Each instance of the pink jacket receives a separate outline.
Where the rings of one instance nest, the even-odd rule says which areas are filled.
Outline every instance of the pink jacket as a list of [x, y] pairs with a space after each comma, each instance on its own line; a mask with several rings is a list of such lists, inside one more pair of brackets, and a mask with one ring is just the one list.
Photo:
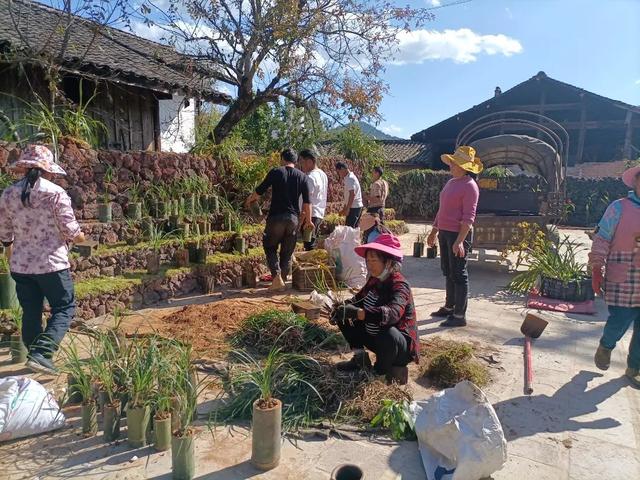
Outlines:
[[451, 179], [447, 183], [443, 188], [440, 194], [440, 200], [439, 209], [433, 225], [440, 230], [454, 232], [459, 232], [462, 224], [472, 225], [475, 221], [477, 205], [479, 198], [479, 188], [475, 180], [466, 175], [465, 176]]
[[590, 255], [590, 263], [593, 268], [605, 267], [605, 300], [609, 305], [625, 307], [640, 307], [640, 204], [637, 197], [631, 191], [629, 197], [613, 202], [606, 211], [598, 227], [598, 231], [594, 238]]

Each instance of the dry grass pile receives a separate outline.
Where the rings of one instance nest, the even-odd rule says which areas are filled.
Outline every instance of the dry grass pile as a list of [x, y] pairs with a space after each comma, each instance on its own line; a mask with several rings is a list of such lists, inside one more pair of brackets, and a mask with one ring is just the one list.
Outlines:
[[288, 304], [268, 299], [252, 300], [227, 299], [216, 302], [202, 305], [190, 305], [166, 316], [156, 325], [159, 334], [191, 344], [195, 353], [201, 356], [218, 359], [223, 358], [232, 348], [229, 340], [237, 334], [246, 318], [266, 309], [280, 310], [284, 311], [290, 308]]
[[428, 342], [423, 342], [422, 350], [424, 354], [421, 360], [421, 367], [422, 375], [428, 379], [434, 387], [441, 388], [453, 387], [462, 380], [468, 380], [481, 388], [490, 382], [489, 368], [475, 357], [475, 347], [471, 344], [446, 340], [435, 337]]

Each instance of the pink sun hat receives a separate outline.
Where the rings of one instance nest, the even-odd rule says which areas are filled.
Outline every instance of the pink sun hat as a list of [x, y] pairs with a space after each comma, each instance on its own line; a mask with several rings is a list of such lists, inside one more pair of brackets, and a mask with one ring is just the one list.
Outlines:
[[397, 237], [391, 234], [381, 234], [372, 242], [356, 247], [355, 248], [355, 253], [364, 258], [367, 250], [376, 250], [396, 258], [401, 261], [403, 259], [403, 255], [400, 242]]
[[10, 165], [10, 169], [25, 169], [38, 168], [51, 174], [66, 175], [66, 171], [54, 161], [54, 157], [50, 149], [42, 145], [28, 145], [23, 149], [19, 158], [14, 164]]
[[640, 174], [640, 166], [636, 166], [628, 169], [623, 173], [622, 178], [623, 181], [625, 185], [631, 188], [634, 188], [635, 179], [638, 174]]

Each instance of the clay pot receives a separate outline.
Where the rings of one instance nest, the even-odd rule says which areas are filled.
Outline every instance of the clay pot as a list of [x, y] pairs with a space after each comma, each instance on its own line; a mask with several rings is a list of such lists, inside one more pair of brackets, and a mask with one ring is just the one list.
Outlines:
[[148, 407], [141, 407], [137, 408], [127, 408], [127, 438], [129, 445], [135, 448], [143, 447], [147, 445], [147, 436], [146, 434], [150, 419], [150, 411]]
[[194, 449], [195, 439], [192, 433], [181, 437], [172, 436], [171, 440], [172, 460], [172, 478], [176, 480], [192, 480], [195, 475], [195, 460]]
[[112, 442], [119, 438], [120, 434], [120, 410], [121, 406], [119, 401], [109, 405], [105, 405], [103, 409], [103, 437], [106, 442]]
[[98, 430], [97, 415], [97, 404], [94, 402], [82, 404], [81, 410], [82, 426], [82, 433], [87, 436], [91, 436], [96, 435]]
[[154, 428], [155, 438], [154, 447], [156, 451], [164, 451], [168, 450], [171, 446], [171, 431], [172, 433], [171, 425], [172, 421], [170, 413], [166, 418], [154, 418]]
[[28, 352], [20, 334], [15, 334], [10, 336], [10, 341], [11, 363], [14, 364], [24, 364], [27, 360], [27, 356]]
[[254, 466], [261, 470], [269, 470], [274, 468], [279, 464], [281, 453], [281, 436], [282, 404], [278, 399], [273, 400], [277, 403], [273, 407], [264, 409], [259, 407], [260, 400], [256, 400], [253, 405], [252, 428], [252, 452], [251, 461]]

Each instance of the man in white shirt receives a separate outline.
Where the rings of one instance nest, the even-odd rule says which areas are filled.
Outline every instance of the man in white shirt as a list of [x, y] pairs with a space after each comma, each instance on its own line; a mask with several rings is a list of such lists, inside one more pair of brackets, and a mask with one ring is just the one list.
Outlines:
[[359, 181], [354, 173], [350, 171], [347, 165], [343, 162], [337, 162], [335, 165], [338, 175], [343, 179], [344, 185], [344, 207], [341, 213], [345, 218], [345, 225], [354, 228], [358, 226], [359, 221], [364, 204], [363, 203], [361, 188]]
[[316, 153], [306, 148], [299, 153], [299, 162], [301, 170], [307, 175], [310, 181], [310, 200], [312, 212], [312, 222], [314, 226], [313, 236], [310, 242], [304, 242], [304, 250], [309, 251], [315, 248], [318, 234], [318, 229], [325, 215], [327, 203], [328, 185], [328, 178], [324, 171], [317, 167], [317, 157]]

